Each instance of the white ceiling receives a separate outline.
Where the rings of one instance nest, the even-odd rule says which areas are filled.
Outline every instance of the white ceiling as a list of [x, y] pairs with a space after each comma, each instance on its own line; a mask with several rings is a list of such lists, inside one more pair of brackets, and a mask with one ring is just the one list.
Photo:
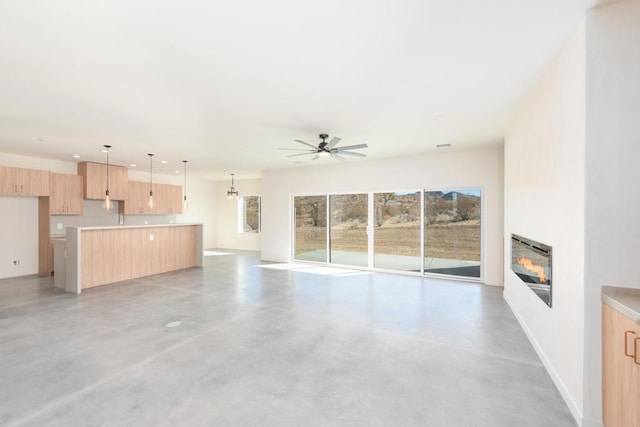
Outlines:
[[[501, 144], [511, 116], [576, 24], [581, 20], [587, 7], [584, 0], [306, 0], [110, 0], [18, 0], [0, 2], [0, 151], [70, 161], [75, 153], [83, 160], [106, 161], [100, 147], [110, 143], [112, 163], [148, 169], [148, 153], [155, 153], [154, 163], [167, 159], [165, 171], [182, 170], [181, 160], [189, 160], [189, 171], [213, 179], [227, 179], [231, 171], [240, 179], [260, 176], [260, 170], [294, 166], [293, 159], [312, 163], [303, 157], [289, 158], [278, 147], [296, 148], [295, 138], [318, 144], [321, 131], [343, 139], [342, 145], [367, 143], [369, 159], [429, 152], [438, 144], [450, 143], [454, 149]], [[329, 157], [313, 161], [313, 165], [337, 161]]]

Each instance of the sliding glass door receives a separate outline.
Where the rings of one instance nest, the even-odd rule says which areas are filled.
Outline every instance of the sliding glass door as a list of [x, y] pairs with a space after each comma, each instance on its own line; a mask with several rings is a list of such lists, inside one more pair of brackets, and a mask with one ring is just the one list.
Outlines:
[[330, 255], [329, 262], [337, 264], [368, 267], [368, 236], [367, 232], [368, 222], [368, 194], [339, 194], [329, 196], [330, 206]]
[[308, 261], [327, 262], [327, 223], [326, 196], [294, 196], [294, 203], [295, 230], [294, 245], [294, 260]]
[[424, 191], [424, 273], [431, 273], [476, 278], [481, 278], [481, 217], [482, 197], [480, 189], [466, 189], [462, 190]]
[[478, 188], [407, 191], [300, 196], [293, 196], [295, 214], [294, 261], [312, 261], [340, 265], [452, 276], [473, 279], [481, 279], [482, 217], [482, 190]]
[[374, 243], [374, 268], [420, 272], [421, 266], [420, 252], [421, 238], [421, 191], [401, 192], [374, 193], [373, 217]]

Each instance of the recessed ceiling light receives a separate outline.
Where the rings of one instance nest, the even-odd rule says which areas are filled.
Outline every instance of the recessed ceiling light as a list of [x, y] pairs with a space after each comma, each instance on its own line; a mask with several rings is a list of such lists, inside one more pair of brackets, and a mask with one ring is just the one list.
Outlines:
[[436, 148], [446, 148], [451, 146], [452, 145], [448, 143], [446, 144], [438, 144], [437, 143]]
[[137, 167], [137, 165], [135, 164], [130, 164], [130, 167]]
[[167, 323], [165, 326], [168, 328], [173, 328], [177, 327], [181, 325], [181, 322], [179, 321], [174, 321]]
[[180, 172], [181, 171], [175, 170], [174, 173], [179, 174]]
[[166, 164], [168, 162], [166, 160], [162, 160], [161, 162], [162, 164]]
[[80, 155], [74, 155], [71, 157], [76, 158], [80, 158]]

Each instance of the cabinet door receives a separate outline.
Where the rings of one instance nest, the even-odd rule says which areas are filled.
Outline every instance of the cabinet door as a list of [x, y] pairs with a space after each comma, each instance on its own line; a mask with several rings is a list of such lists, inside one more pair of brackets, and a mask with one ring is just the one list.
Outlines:
[[14, 195], [17, 193], [16, 188], [16, 168], [5, 166], [0, 166], [0, 194], [7, 195]]
[[165, 184], [156, 184], [154, 187], [154, 198], [156, 201], [156, 206], [153, 213], [163, 215], [172, 215], [181, 213], [181, 198], [182, 190], [180, 186]]
[[[104, 199], [107, 186], [107, 165], [98, 163], [86, 162], [78, 163], [78, 175], [84, 176], [83, 193], [84, 199], [94, 199], [99, 200]], [[112, 200], [125, 200], [128, 192], [128, 170], [122, 166], [109, 165], [109, 192]]]
[[18, 184], [22, 191], [22, 195], [29, 196], [49, 196], [50, 187], [49, 183], [50, 175], [49, 171], [30, 169], [18, 169]]
[[78, 175], [58, 174], [52, 173], [50, 176], [50, 215], [81, 215], [83, 210], [82, 187], [83, 177]]
[[170, 185], [168, 191], [168, 212], [171, 214], [182, 214], [182, 186]]
[[78, 215], [82, 215], [83, 211], [83, 199], [82, 195], [83, 185], [83, 177], [78, 175], [68, 175], [66, 181], [65, 189], [67, 197], [68, 210], [68, 214]]
[[110, 190], [110, 195], [113, 200], [126, 200], [128, 192], [128, 169], [124, 167], [120, 166], [115, 166], [111, 165], [109, 170]]
[[[640, 350], [640, 344], [635, 340], [640, 337], [640, 329], [639, 325], [604, 303], [603, 305], [603, 382], [603, 419], [605, 426], [619, 427], [634, 426], [640, 425], [640, 365], [636, 364], [633, 357], [627, 356]], [[635, 359], [640, 363], [640, 355], [635, 354]]]
[[164, 214], [166, 209], [166, 185], [162, 184], [153, 184], [153, 193], [154, 205], [152, 210], [151, 208], [150, 214]]
[[129, 181], [127, 195], [122, 205], [124, 206], [124, 213], [134, 215], [147, 214], [151, 211], [147, 205], [149, 190], [149, 184], [147, 183], [135, 181]]
[[8, 167], [0, 167], [0, 194], [9, 195], [34, 196], [49, 196], [49, 171], [31, 169]]

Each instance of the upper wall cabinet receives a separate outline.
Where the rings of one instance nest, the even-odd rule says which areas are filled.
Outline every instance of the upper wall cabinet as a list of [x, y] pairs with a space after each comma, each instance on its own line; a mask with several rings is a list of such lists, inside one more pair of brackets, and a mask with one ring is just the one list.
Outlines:
[[27, 196], [49, 196], [49, 171], [0, 166], [0, 195]]
[[128, 195], [124, 202], [119, 204], [119, 212], [132, 215], [152, 215], [181, 214], [182, 204], [181, 198], [182, 194], [182, 187], [174, 185], [154, 183], [152, 187], [154, 204], [152, 209], [147, 205], [150, 188], [150, 184], [146, 182], [129, 181]]
[[[107, 164], [88, 162], [82, 162], [78, 164], [78, 175], [84, 176], [83, 191], [83, 199], [95, 199], [97, 200], [104, 199], [107, 186]], [[127, 168], [113, 165], [109, 165], [108, 175], [109, 183], [108, 182], [110, 196], [112, 200], [125, 200], [128, 192], [128, 172]]]
[[79, 175], [74, 175], [50, 173], [50, 198], [49, 207], [51, 215], [81, 215], [83, 212], [83, 177]]

